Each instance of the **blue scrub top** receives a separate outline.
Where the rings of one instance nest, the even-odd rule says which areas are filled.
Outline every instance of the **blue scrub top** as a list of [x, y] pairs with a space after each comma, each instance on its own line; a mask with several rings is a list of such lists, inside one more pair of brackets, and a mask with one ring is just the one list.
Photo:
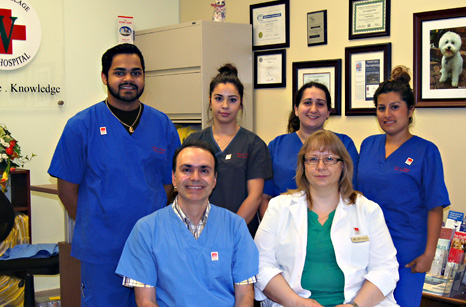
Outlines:
[[56, 149], [48, 173], [53, 176], [75, 184], [79, 184], [79, 191], [76, 224], [72, 244], [72, 256], [89, 263], [117, 262], [127, 237], [138, 219], [166, 205], [167, 200], [163, 185], [171, 183], [171, 164], [174, 151], [180, 144], [179, 137], [174, 126], [168, 117], [160, 111], [145, 105], [138, 126], [131, 136], [123, 125], [111, 113], [103, 101], [78, 113], [68, 121]]
[[234, 284], [248, 279], [258, 274], [258, 250], [246, 226], [244, 219], [225, 209], [212, 205], [205, 227], [197, 241], [184, 223], [174, 211], [172, 206], [166, 207], [138, 221], [127, 241], [116, 271], [118, 275], [125, 276], [143, 283], [156, 287], [157, 301], [160, 306], [235, 306], [235, 293]]
[[[289, 189], [295, 189], [297, 188], [295, 180], [298, 154], [303, 144], [296, 132], [288, 134], [280, 135], [270, 142], [268, 147], [272, 158], [273, 178], [265, 181], [264, 193], [272, 197], [277, 196], [285, 192]], [[341, 140], [348, 151], [352, 159], [354, 168], [353, 185], [355, 184], [355, 180], [358, 167], [359, 156], [356, 148], [351, 138], [344, 134], [335, 133]]]
[[366, 197], [380, 205], [382, 209], [395, 246], [397, 250], [397, 257], [401, 268], [425, 252], [427, 233], [427, 221], [428, 211], [438, 206], [447, 207], [450, 202], [444, 179], [443, 168], [440, 154], [438, 148], [432, 143], [414, 135], [385, 160], [385, 146], [386, 134], [371, 136], [365, 139], [361, 145], [359, 167], [357, 177], [357, 186]]

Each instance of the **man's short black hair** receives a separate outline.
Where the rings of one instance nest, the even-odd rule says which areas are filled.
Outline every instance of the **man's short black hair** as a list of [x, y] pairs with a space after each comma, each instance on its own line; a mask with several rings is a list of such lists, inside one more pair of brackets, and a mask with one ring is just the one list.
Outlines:
[[136, 45], [125, 43], [124, 44], [120, 44], [113, 47], [109, 49], [103, 54], [102, 59], [102, 72], [108, 79], [108, 73], [113, 61], [114, 56], [120, 54], [137, 54], [140, 59], [141, 65], [144, 73], [145, 71], [145, 64], [143, 56], [141, 52]]
[[207, 151], [211, 154], [214, 159], [215, 162], [214, 167], [214, 173], [217, 174], [218, 166], [218, 162], [214, 151], [210, 145], [206, 142], [201, 140], [189, 140], [184, 142], [183, 142], [182, 146], [177, 149], [174, 154], [172, 164], [172, 171], [175, 172], [176, 168], [176, 161], [177, 157], [182, 150], [189, 147], [199, 148]]

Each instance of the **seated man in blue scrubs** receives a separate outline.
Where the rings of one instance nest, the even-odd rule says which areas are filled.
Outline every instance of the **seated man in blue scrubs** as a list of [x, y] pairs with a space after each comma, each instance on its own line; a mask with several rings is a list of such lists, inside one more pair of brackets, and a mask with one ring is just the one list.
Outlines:
[[225, 209], [209, 203], [209, 197], [216, 183], [217, 175], [217, 161], [211, 147], [203, 141], [195, 140], [184, 143], [174, 154], [172, 168], [172, 182], [178, 193], [174, 203], [139, 220], [133, 229], [125, 245], [116, 273], [123, 276], [123, 285], [134, 287], [137, 306], [253, 306], [254, 299], [253, 286], [258, 269], [258, 251], [250, 235], [244, 219]]

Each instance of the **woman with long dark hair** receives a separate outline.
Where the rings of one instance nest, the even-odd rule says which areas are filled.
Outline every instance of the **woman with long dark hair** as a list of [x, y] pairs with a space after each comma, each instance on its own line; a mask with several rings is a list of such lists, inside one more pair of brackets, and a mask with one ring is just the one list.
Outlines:
[[230, 64], [226, 64], [219, 69], [219, 74], [211, 81], [209, 93], [210, 101], [209, 106], [213, 119], [213, 124], [199, 132], [190, 135], [187, 140], [195, 138], [203, 140], [210, 144], [214, 150], [219, 163], [217, 184], [210, 197], [211, 203], [228, 209], [243, 217], [248, 225], [251, 234], [254, 235], [259, 224], [257, 212], [262, 199], [264, 180], [272, 176], [271, 162], [269, 153], [266, 144], [254, 133], [240, 126], [237, 121], [238, 113], [242, 112], [243, 106], [243, 85], [238, 77], [237, 68]]
[[378, 203], [382, 209], [397, 251], [400, 279], [395, 290], [395, 299], [402, 307], [419, 306], [426, 272], [430, 270], [435, 253], [443, 218], [443, 207], [448, 206], [450, 202], [445, 184], [441, 157], [438, 149], [433, 143], [412, 134], [409, 129], [415, 109], [414, 94], [409, 84], [410, 78], [406, 67], [398, 66], [393, 70], [391, 79], [380, 84], [374, 95], [374, 100], [378, 122], [385, 134], [375, 135], [366, 138], [361, 145], [357, 184], [359, 190], [368, 198]]

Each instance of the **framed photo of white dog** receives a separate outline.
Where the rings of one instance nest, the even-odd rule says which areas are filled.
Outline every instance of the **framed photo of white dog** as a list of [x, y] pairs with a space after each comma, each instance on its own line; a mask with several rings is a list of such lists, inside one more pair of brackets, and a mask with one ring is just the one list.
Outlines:
[[413, 14], [414, 22], [414, 58], [413, 68], [414, 74], [414, 92], [418, 107], [466, 107], [466, 7], [418, 13]]

